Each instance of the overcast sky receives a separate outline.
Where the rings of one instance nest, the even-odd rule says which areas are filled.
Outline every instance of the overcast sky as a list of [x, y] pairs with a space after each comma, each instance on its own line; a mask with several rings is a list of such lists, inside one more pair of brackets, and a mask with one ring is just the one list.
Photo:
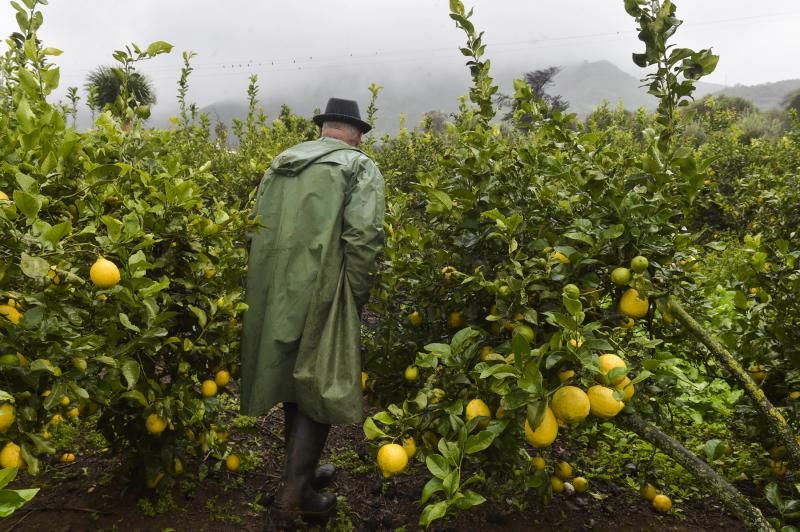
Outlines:
[[[247, 2], [183, 0], [52, 0], [43, 8], [45, 23], [39, 35], [47, 45], [65, 50], [57, 62], [62, 66], [62, 86], [82, 86], [88, 71], [100, 64], [112, 64], [111, 52], [131, 41], [144, 46], [153, 40], [165, 40], [176, 46], [172, 54], [154, 59], [141, 67], [154, 81], [159, 98], [173, 103], [182, 50], [196, 50], [190, 97], [202, 106], [219, 100], [242, 99], [249, 74], [258, 74], [265, 95], [269, 96], [271, 87], [282, 87], [282, 91], [299, 92], [324, 86], [326, 78], [355, 76], [399, 89], [422, 72], [466, 72], [458, 49], [464, 37], [448, 17], [448, 0], [251, 1]], [[636, 38], [635, 23], [624, 11], [622, 0], [467, 0], [464, 5], [475, 7], [474, 23], [485, 32], [486, 51], [499, 69], [529, 70], [550, 65], [605, 59], [638, 76], [629, 54], [643, 48]], [[800, 51], [800, 2], [796, 0], [678, 0], [678, 16], [685, 21], [674, 42], [697, 49], [711, 46], [721, 57], [717, 72], [706, 80], [725, 85], [760, 83], [800, 77], [797, 58]], [[4, 37], [16, 29], [13, 9], [4, 1], [0, 5], [0, 32]], [[365, 85], [355, 97], [365, 102], [369, 96]]]

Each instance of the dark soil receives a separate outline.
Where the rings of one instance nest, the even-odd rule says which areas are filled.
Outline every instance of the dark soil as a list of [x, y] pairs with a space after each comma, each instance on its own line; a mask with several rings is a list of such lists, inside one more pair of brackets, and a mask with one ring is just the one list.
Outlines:
[[[128, 487], [118, 459], [100, 451], [81, 454], [75, 463], [53, 465], [36, 479], [26, 479], [32, 486], [47, 481], [37, 497], [28, 505], [0, 523], [1, 530], [64, 532], [99, 530], [142, 531], [248, 531], [275, 530], [261, 494], [276, 487], [282, 463], [281, 413], [277, 412], [260, 424], [263, 444], [257, 447], [265, 466], [259, 471], [236, 472], [215, 471], [194, 489], [190, 482], [178, 483], [169, 491], [175, 504], [165, 505], [156, 516], [147, 516], [139, 506], [148, 500], [155, 508], [165, 495]], [[515, 510], [510, 504], [488, 502], [470, 511], [439, 522], [431, 529], [442, 532], [471, 531], [615, 531], [735, 531], [744, 529], [734, 518], [724, 512], [715, 500], [680, 505], [684, 518], [676, 514], [659, 515], [631, 491], [613, 484], [592, 480], [591, 493], [578, 496], [557, 495], [543, 512]], [[416, 530], [420, 509], [417, 501], [427, 477], [424, 464], [414, 463], [409, 472], [384, 485], [363, 449], [363, 433], [358, 425], [333, 427], [326, 454], [339, 464], [339, 472], [333, 488], [341, 498], [339, 519], [327, 526], [330, 531], [369, 531]]]

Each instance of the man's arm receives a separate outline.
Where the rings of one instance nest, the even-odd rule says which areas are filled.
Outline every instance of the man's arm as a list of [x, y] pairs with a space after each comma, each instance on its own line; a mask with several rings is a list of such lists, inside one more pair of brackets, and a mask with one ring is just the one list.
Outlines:
[[356, 163], [344, 210], [342, 238], [345, 242], [345, 269], [348, 281], [354, 297], [359, 308], [367, 302], [377, 268], [376, 259], [382, 249], [384, 236], [383, 221], [385, 207], [384, 200], [384, 180], [376, 166], [370, 159], [363, 157]]

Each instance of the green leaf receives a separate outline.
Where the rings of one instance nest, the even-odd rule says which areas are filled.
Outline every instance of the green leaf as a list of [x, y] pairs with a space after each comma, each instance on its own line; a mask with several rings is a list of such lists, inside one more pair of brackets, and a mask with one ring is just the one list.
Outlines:
[[446, 514], [448, 505], [446, 501], [441, 501], [431, 505], [428, 505], [424, 508], [420, 517], [419, 523], [421, 527], [425, 528], [429, 527], [432, 522], [443, 517]]
[[16, 189], [13, 194], [13, 198], [16, 206], [29, 220], [35, 219], [39, 212], [42, 205], [39, 196], [33, 195], [22, 190]]
[[20, 268], [24, 275], [31, 278], [41, 278], [46, 276], [49, 270], [50, 265], [46, 260], [38, 257], [33, 257], [24, 252], [21, 255]]
[[780, 513], [783, 509], [784, 505], [783, 500], [781, 496], [779, 488], [777, 484], [772, 482], [766, 486], [765, 490], [765, 494], [766, 498], [774, 508], [775, 507]]
[[131, 399], [137, 402], [146, 408], [148, 406], [148, 402], [144, 395], [140, 391], [136, 390], [133, 390], [122, 393], [119, 397], [126, 399]]
[[202, 309], [192, 305], [188, 305], [190, 310], [198, 319], [199, 324], [201, 328], [205, 327], [207, 323], [207, 317], [206, 312]]
[[32, 133], [36, 128], [36, 116], [33, 112], [27, 99], [28, 98], [23, 97], [18, 104], [16, 112], [16, 117], [21, 131], [25, 133]]
[[383, 437], [387, 437], [387, 434], [379, 428], [377, 426], [371, 417], [368, 417], [365, 421], [363, 425], [363, 430], [365, 435], [367, 439], [371, 441]]
[[482, 451], [491, 446], [497, 435], [487, 431], [483, 431], [475, 435], [472, 435], [468, 437], [463, 451], [467, 454], [471, 454]]
[[601, 231], [600, 235], [602, 240], [611, 240], [619, 237], [624, 234], [625, 226], [622, 224], [617, 224], [608, 227]]
[[131, 323], [129, 317], [124, 313], [119, 313], [118, 317], [121, 324], [127, 329], [131, 330], [135, 332], [141, 332], [141, 329], [137, 326]]
[[420, 504], [425, 504], [430, 498], [434, 494], [443, 490], [442, 480], [437, 477], [433, 477], [427, 482], [423, 488], [422, 493], [420, 499]]
[[72, 224], [70, 220], [65, 221], [53, 226], [44, 233], [44, 237], [55, 246], [66, 236], [72, 231]]
[[170, 53], [174, 46], [167, 42], [163, 41], [156, 41], [150, 44], [149, 44], [145, 52], [147, 56], [152, 57], [161, 54], [166, 53]]
[[460, 471], [457, 469], [452, 469], [448, 474], [443, 480], [442, 482], [445, 493], [448, 499], [452, 498], [458, 490], [460, 483]]
[[122, 375], [126, 379], [128, 390], [131, 390], [135, 386], [139, 379], [141, 370], [140, 365], [136, 360], [129, 359], [124, 361], [121, 368]]
[[28, 502], [37, 494], [39, 490], [37, 487], [33, 489], [9, 490], [0, 490], [0, 517], [8, 517], [16, 510]]
[[440, 479], [444, 479], [450, 472], [450, 467], [446, 460], [442, 455], [436, 454], [431, 454], [426, 457], [426, 464], [431, 474]]
[[0, 472], [0, 489], [5, 488], [6, 484], [7, 485], [16, 478], [17, 470], [16, 468], [3, 468]]
[[461, 510], [467, 510], [483, 503], [487, 500], [483, 496], [471, 490], [467, 490], [466, 492], [457, 494], [457, 495], [454, 501], [454, 505]]

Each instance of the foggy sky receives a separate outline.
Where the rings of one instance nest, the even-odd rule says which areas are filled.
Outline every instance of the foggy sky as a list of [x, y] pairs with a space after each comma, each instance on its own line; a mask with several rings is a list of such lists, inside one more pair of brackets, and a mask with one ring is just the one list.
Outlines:
[[[369, 97], [366, 87], [373, 80], [399, 96], [409, 84], [420, 84], [435, 76], [449, 75], [466, 83], [469, 76], [458, 48], [465, 40], [448, 16], [448, 0], [404, 0], [274, 1], [242, 2], [181, 0], [53, 0], [43, 8], [45, 23], [39, 34], [46, 44], [65, 51], [56, 61], [62, 68], [60, 94], [69, 86], [83, 87], [87, 73], [99, 64], [112, 64], [111, 52], [131, 42], [144, 46], [153, 40], [165, 40], [176, 46], [172, 53], [141, 64], [140, 70], [151, 77], [162, 105], [174, 105], [182, 51], [197, 51], [189, 98], [202, 106], [218, 101], [244, 98], [249, 74], [259, 74], [262, 99], [294, 97], [305, 92], [319, 95], [317, 106], [324, 106], [325, 85], [335, 79], [337, 87], [352, 77], [351, 94], [335, 94], [359, 99], [365, 108]], [[467, 0], [464, 5], [475, 8], [474, 24], [485, 33], [484, 42], [497, 72], [521, 72], [547, 66], [606, 59], [640, 78], [642, 74], [631, 62], [631, 53], [644, 49], [636, 37], [634, 20], [625, 13], [622, 0]], [[711, 46], [721, 57], [717, 71], [705, 81], [728, 85], [760, 83], [800, 77], [797, 56], [800, 51], [800, 4], [795, 0], [678, 0], [678, 17], [686, 21], [673, 42], [697, 49]], [[4, 37], [17, 29], [13, 9], [4, 1], [0, 5], [0, 34]]]

